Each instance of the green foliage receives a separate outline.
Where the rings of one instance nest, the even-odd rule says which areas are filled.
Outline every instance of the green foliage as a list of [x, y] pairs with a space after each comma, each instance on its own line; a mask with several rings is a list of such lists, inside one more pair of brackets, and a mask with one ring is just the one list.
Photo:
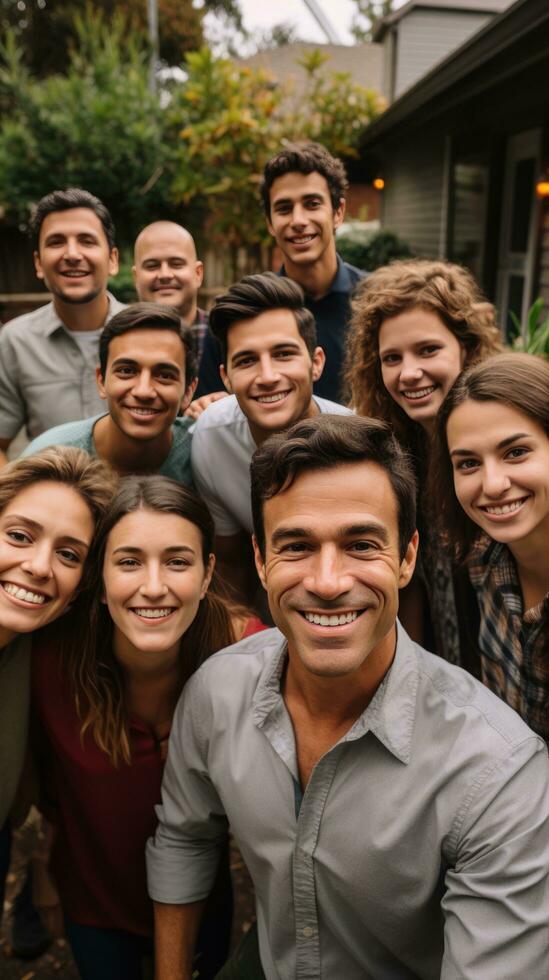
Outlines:
[[126, 251], [120, 256], [119, 271], [117, 275], [109, 280], [108, 288], [120, 302], [129, 304], [137, 301], [137, 296], [132, 273], [133, 257], [130, 251]]
[[[147, 12], [147, 0], [92, 0], [40, 0], [23, 0], [23, 9], [19, 8], [21, 0], [0, 0], [0, 37], [13, 30], [21, 45], [24, 62], [34, 73], [43, 77], [64, 70], [71, 48], [78, 43], [78, 33], [75, 27], [75, 18], [92, 10], [110, 20], [117, 16], [123, 16], [134, 32], [144, 40], [148, 37]], [[242, 20], [238, 0], [205, 0], [200, 9], [190, 0], [158, 0], [159, 47], [160, 57], [170, 65], [179, 64], [188, 51], [197, 49], [204, 41], [202, 22], [206, 13], [211, 12], [222, 16], [227, 24], [242, 29]]]
[[12, 34], [0, 49], [2, 69], [0, 74], [3, 96], [11, 111], [5, 115], [0, 128], [0, 203], [20, 220], [27, 219], [30, 204], [55, 187], [84, 186], [107, 203], [123, 236], [129, 238], [155, 208], [165, 209], [166, 188], [161, 182], [166, 155], [163, 145], [163, 114], [157, 99], [148, 89], [147, 53], [135, 34], [127, 33], [127, 23], [119, 15], [109, 24], [98, 13], [90, 19], [75, 19], [79, 45], [73, 50], [65, 75], [53, 75], [38, 82], [24, 68]]
[[[235, 268], [238, 249], [257, 250], [268, 240], [258, 190], [265, 162], [286, 140], [311, 139], [323, 142], [332, 153], [345, 157], [356, 155], [360, 131], [383, 107], [376, 93], [355, 84], [347, 73], [329, 72], [325, 55], [312, 49], [303, 60], [308, 85], [296, 108], [290, 86], [280, 84], [271, 74], [216, 57], [206, 48], [186, 55], [186, 80], [152, 94], [148, 85], [149, 50], [140, 33], [130, 29], [128, 18], [118, 14], [110, 20], [88, 8], [87, 13], [74, 19], [75, 43], [60, 72], [39, 80], [28, 69], [12, 30], [0, 48], [0, 105], [5, 109], [0, 124], [0, 205], [13, 220], [26, 222], [32, 204], [54, 187], [83, 186], [104, 200], [114, 216], [121, 244], [130, 244], [137, 230], [150, 220], [167, 217], [182, 221], [193, 231], [202, 226], [207, 243], [222, 243], [231, 247]], [[235, 0], [219, 0], [218, 5], [229, 10]]]
[[335, 155], [346, 157], [357, 157], [358, 137], [363, 128], [381, 112], [386, 105], [377, 92], [359, 85], [353, 81], [350, 73], [326, 71], [329, 56], [317, 49], [309, 52], [299, 62], [306, 72], [307, 82], [304, 94], [300, 101], [300, 109], [293, 121], [294, 138], [309, 139], [322, 143]]
[[541, 320], [544, 307], [544, 302], [542, 298], [538, 298], [532, 305], [528, 311], [523, 331], [520, 321], [514, 313], [510, 313], [515, 329], [514, 336], [509, 338], [514, 349], [549, 358], [549, 318]]
[[377, 232], [365, 232], [351, 231], [337, 236], [337, 250], [343, 259], [351, 264], [368, 271], [372, 271], [396, 259], [407, 258], [412, 254], [409, 246], [394, 233], [387, 230], [382, 230]]
[[371, 41], [376, 27], [380, 20], [393, 11], [394, 7], [394, 0], [355, 0], [357, 12], [353, 20], [352, 29], [352, 33], [357, 42]]

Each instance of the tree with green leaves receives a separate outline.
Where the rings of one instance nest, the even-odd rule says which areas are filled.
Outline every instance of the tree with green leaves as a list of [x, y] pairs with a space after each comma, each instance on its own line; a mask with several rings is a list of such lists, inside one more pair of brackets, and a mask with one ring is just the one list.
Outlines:
[[118, 14], [111, 21], [98, 12], [75, 18], [75, 42], [63, 72], [43, 79], [34, 78], [12, 33], [0, 49], [0, 100], [4, 109], [0, 127], [0, 206], [13, 221], [26, 222], [33, 202], [55, 187], [83, 186], [102, 198], [114, 215], [122, 244], [131, 242], [138, 228], [159, 216], [182, 220], [195, 232], [202, 229], [207, 242], [231, 247], [235, 256], [238, 249], [259, 250], [267, 237], [260, 206], [258, 188], [266, 160], [287, 140], [310, 139], [322, 141], [332, 153], [345, 157], [356, 155], [359, 133], [382, 107], [377, 94], [354, 83], [348, 74], [329, 72], [325, 55], [313, 50], [302, 61], [308, 84], [297, 108], [288, 88], [267, 72], [215, 57], [208, 48], [186, 55], [186, 79], [152, 93], [148, 86], [148, 49], [140, 33], [129, 30], [127, 19]]
[[357, 42], [371, 41], [375, 30], [380, 20], [381, 20], [393, 11], [395, 6], [394, 0], [354, 0], [357, 8], [353, 21], [351, 30], [354, 37]]
[[[35, 74], [43, 77], [62, 71], [72, 47], [79, 44], [77, 27], [78, 19], [88, 14], [102, 14], [109, 20], [116, 16], [123, 16], [133, 31], [147, 39], [147, 0], [92, 0], [45, 0], [0, 0], [0, 36], [4, 37], [10, 29], [14, 32], [23, 52], [23, 62]], [[205, 0], [200, 9], [190, 0], [158, 0], [160, 58], [169, 65], [180, 65], [188, 51], [196, 50], [204, 43], [203, 20], [207, 13], [215, 13], [235, 29], [241, 30], [243, 25], [238, 0]]]

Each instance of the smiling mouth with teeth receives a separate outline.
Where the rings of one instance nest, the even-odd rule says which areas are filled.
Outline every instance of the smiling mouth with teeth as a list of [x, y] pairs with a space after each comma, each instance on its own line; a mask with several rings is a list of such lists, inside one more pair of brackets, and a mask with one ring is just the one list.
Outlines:
[[403, 394], [406, 399], [413, 400], [420, 399], [429, 395], [435, 390], [435, 384], [421, 389], [413, 390], [404, 390], [400, 393]]
[[132, 608], [129, 610], [141, 618], [146, 619], [157, 620], [165, 618], [172, 614], [174, 611], [174, 607], [141, 607], [137, 608]]
[[0, 583], [4, 591], [9, 595], [17, 599], [37, 605], [43, 605], [49, 598], [43, 594], [35, 593], [13, 583]]
[[324, 614], [308, 612], [302, 612], [301, 614], [309, 623], [326, 627], [334, 627], [346, 625], [355, 621], [364, 610], [355, 610], [345, 613], [336, 613]]
[[272, 394], [255, 396], [255, 400], [262, 404], [270, 404], [279, 402], [285, 399], [285, 398], [289, 393], [289, 391], [285, 391], [281, 392], [277, 392]]
[[513, 501], [497, 505], [481, 505], [480, 508], [486, 514], [494, 516], [502, 516], [514, 513], [521, 508], [524, 503], [529, 499], [529, 495]]

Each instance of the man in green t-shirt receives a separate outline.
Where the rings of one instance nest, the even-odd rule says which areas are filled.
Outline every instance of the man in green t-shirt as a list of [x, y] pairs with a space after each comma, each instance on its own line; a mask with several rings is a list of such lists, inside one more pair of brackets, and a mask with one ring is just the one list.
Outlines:
[[24, 452], [25, 456], [51, 445], [69, 445], [79, 447], [106, 460], [122, 475], [134, 473], [158, 473], [192, 486], [190, 463], [191, 419], [179, 415], [189, 404], [196, 386], [196, 360], [191, 329], [183, 324], [176, 310], [149, 303], [136, 303], [114, 316], [103, 331], [100, 339], [97, 381], [100, 396], [106, 401], [108, 413], [54, 427], [33, 440]]

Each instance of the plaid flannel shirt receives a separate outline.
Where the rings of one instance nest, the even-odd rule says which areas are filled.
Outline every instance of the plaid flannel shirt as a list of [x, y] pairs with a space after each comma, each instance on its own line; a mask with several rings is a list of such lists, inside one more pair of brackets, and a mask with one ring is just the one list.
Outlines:
[[479, 641], [483, 682], [495, 693], [515, 709], [532, 729], [549, 743], [549, 593], [539, 604], [524, 612], [522, 595], [515, 562], [507, 546], [483, 536], [472, 551], [468, 564], [470, 579], [477, 593], [481, 619]]

